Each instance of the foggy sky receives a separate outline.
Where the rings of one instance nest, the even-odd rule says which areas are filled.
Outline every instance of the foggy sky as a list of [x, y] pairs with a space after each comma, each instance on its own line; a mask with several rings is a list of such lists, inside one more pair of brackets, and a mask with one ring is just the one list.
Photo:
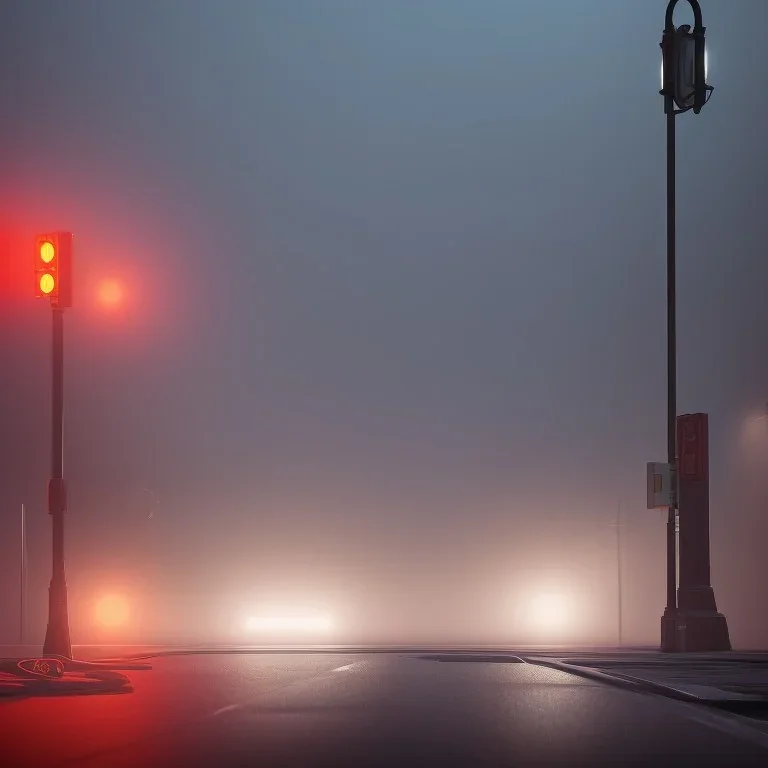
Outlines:
[[[0, 642], [16, 635], [19, 505], [30, 510], [30, 623], [43, 628], [51, 542], [43, 492], [49, 469], [50, 312], [32, 297], [30, 237], [59, 228], [76, 232], [75, 307], [66, 313], [66, 474], [70, 489], [67, 553], [73, 615], [104, 587], [175, 594], [181, 633], [195, 633], [193, 604], [224, 615], [253, 600], [317, 601], [375, 631], [516, 634], [509, 607], [518, 593], [541, 588], [579, 592], [575, 636], [597, 642], [615, 641], [615, 515], [622, 502], [626, 637], [655, 643], [664, 602], [664, 528], [661, 513], [645, 510], [645, 462], [666, 460], [664, 116], [658, 89], [664, 2], [450, 0], [365, 2], [334, 0], [3, 2], [0, 12], [0, 228], [3, 232], [0, 343]], [[766, 104], [762, 94], [768, 5], [760, 0], [702, 0], [714, 97], [702, 114], [678, 119], [679, 411], [711, 414], [713, 585], [736, 647], [765, 647], [768, 431], [746, 446], [740, 435], [744, 420], [768, 400]], [[107, 276], [125, 285], [125, 306], [110, 314], [94, 302], [96, 284]], [[149, 524], [141, 489], [152, 488], [160, 506]], [[87, 631], [73, 619], [73, 642]]]

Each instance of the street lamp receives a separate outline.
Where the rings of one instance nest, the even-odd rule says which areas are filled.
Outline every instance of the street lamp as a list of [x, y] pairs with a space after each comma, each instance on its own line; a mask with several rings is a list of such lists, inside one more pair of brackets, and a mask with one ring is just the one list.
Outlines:
[[[667, 242], [667, 450], [670, 472], [675, 473], [676, 453], [676, 350], [675, 225], [675, 119], [677, 115], [692, 110], [697, 115], [710, 98], [713, 88], [706, 83], [706, 58], [705, 31], [699, 0], [688, 0], [694, 14], [694, 28], [689, 25], [674, 26], [673, 16], [678, 0], [669, 0], [661, 44], [662, 56], [662, 90], [664, 112], [666, 116]], [[667, 532], [667, 586], [666, 605], [662, 621], [662, 650], [675, 650], [675, 619], [677, 612], [677, 577], [676, 536], [677, 482], [673, 475], [672, 488], [672, 502], [668, 509]]]

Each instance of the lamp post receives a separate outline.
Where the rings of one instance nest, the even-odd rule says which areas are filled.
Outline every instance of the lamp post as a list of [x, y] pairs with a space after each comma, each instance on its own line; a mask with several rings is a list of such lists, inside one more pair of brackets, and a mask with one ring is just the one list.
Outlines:
[[694, 15], [694, 29], [688, 25], [674, 26], [673, 16], [678, 0], [668, 0], [662, 42], [662, 91], [664, 112], [666, 119], [667, 253], [667, 461], [673, 475], [672, 482], [673, 496], [668, 511], [666, 534], [667, 571], [666, 576], [666, 605], [662, 619], [662, 650], [675, 650], [675, 621], [677, 613], [677, 575], [676, 539], [677, 481], [675, 477], [676, 452], [676, 286], [675, 171], [676, 150], [675, 119], [677, 115], [692, 109], [695, 115], [699, 113], [708, 100], [713, 88], [706, 84], [705, 30], [699, 0], [688, 0]]

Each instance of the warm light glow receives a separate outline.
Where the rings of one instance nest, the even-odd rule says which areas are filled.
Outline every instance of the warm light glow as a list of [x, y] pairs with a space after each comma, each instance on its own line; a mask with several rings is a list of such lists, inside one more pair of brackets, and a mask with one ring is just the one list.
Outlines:
[[568, 627], [571, 621], [571, 614], [569, 601], [562, 595], [555, 593], [542, 593], [532, 597], [528, 606], [528, 613], [532, 628], [539, 630], [554, 631]]
[[113, 279], [109, 279], [101, 282], [98, 287], [98, 297], [101, 304], [106, 306], [113, 307], [121, 303], [123, 296], [123, 290], [121, 284], [117, 281]]
[[55, 255], [55, 249], [52, 243], [48, 241], [44, 241], [40, 246], [39, 254], [43, 262], [50, 263], [54, 259]]
[[747, 455], [754, 457], [761, 463], [764, 459], [765, 450], [768, 443], [768, 413], [754, 412], [746, 417], [741, 425], [740, 443], [742, 448], [748, 452]]
[[129, 618], [129, 607], [125, 598], [119, 595], [106, 595], [97, 602], [95, 609], [95, 615], [96, 623], [104, 627], [113, 628], [125, 625]]
[[54, 290], [55, 286], [55, 281], [53, 276], [49, 273], [45, 273], [41, 275], [39, 282], [39, 286], [42, 293], [46, 294], [50, 294]]
[[292, 633], [311, 634], [329, 632], [332, 627], [332, 622], [329, 617], [323, 616], [262, 616], [260, 617], [250, 617], [246, 623], [246, 628], [251, 631], [266, 633]]

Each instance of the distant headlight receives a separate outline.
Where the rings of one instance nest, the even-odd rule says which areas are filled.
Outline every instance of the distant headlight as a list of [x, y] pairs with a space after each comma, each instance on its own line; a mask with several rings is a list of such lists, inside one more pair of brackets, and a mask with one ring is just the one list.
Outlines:
[[561, 630], [570, 626], [572, 622], [572, 608], [571, 603], [565, 595], [554, 593], [542, 593], [531, 596], [530, 600], [527, 606], [527, 611], [532, 629], [550, 631]]
[[328, 632], [333, 628], [333, 623], [329, 617], [323, 616], [252, 616], [246, 620], [246, 629], [253, 632], [262, 633], [287, 633], [316, 634]]
[[115, 628], [125, 626], [128, 622], [130, 618], [130, 609], [128, 601], [122, 595], [114, 594], [103, 595], [96, 603], [94, 610], [94, 618], [97, 625], [107, 628]]

